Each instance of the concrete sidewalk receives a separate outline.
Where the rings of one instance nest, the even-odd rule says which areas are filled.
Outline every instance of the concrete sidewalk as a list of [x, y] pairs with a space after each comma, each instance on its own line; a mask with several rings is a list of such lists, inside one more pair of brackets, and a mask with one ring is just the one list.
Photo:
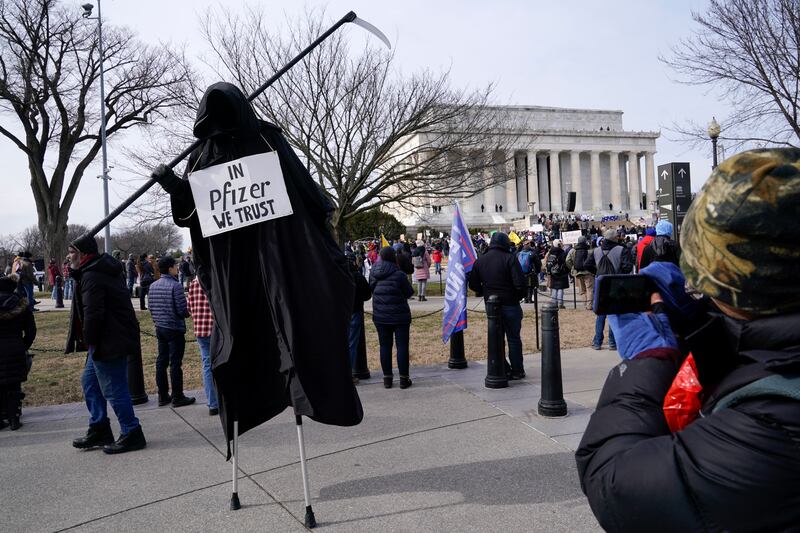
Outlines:
[[[538, 354], [526, 356], [527, 378], [498, 391], [484, 388], [485, 364], [471, 362], [467, 370], [449, 370], [443, 367], [412, 367], [413, 388], [384, 390], [378, 372], [358, 386], [366, 414], [360, 426], [343, 428], [305, 422], [313, 505], [321, 531], [598, 531], [598, 526], [579, 487], [573, 455], [609, 369], [619, 360], [616, 352], [577, 349], [562, 353], [565, 397], [571, 412], [563, 419], [544, 419], [535, 414], [540, 390]], [[240, 438], [240, 511], [229, 511], [231, 467], [224, 459], [224, 441], [218, 418], [208, 416], [206, 406], [200, 403], [177, 409], [157, 408], [153, 399], [137, 411], [149, 443], [145, 450], [117, 456], [71, 448], [70, 440], [86, 431], [86, 413], [83, 404], [24, 409], [22, 430], [0, 432], [0, 467], [3, 473], [3, 529], [9, 531], [301, 531], [304, 511], [294, 420], [289, 410]]]

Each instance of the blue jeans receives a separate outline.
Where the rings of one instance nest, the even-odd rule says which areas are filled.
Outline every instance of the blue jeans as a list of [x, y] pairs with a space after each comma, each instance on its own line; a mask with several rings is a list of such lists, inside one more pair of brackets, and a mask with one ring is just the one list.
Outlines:
[[393, 377], [392, 362], [393, 339], [397, 341], [397, 365], [400, 376], [409, 376], [409, 342], [410, 324], [401, 324], [397, 325], [381, 324], [375, 324], [378, 333], [380, 349], [380, 361], [384, 377]]
[[72, 299], [73, 293], [73, 280], [70, 278], [68, 278], [64, 280], [64, 294], [63, 298], [66, 299]]
[[23, 284], [23, 288], [25, 289], [29, 303], [30, 308], [33, 309], [34, 305], [34, 295], [33, 284]]
[[134, 289], [136, 277], [128, 277], [127, 282], [127, 286], [129, 293], [132, 297], [134, 293], [133, 289]]
[[94, 361], [92, 356], [94, 351], [90, 348], [81, 380], [84, 397], [90, 416], [90, 425], [108, 421], [107, 410], [107, 402], [111, 404], [112, 408], [118, 419], [121, 433], [125, 435], [136, 429], [140, 424], [134, 413], [127, 382], [127, 359], [123, 357], [110, 361]]
[[357, 311], [352, 314], [349, 329], [349, 344], [351, 369], [355, 369], [359, 343], [364, 326], [364, 316], [363, 311]]
[[553, 303], [559, 306], [564, 306], [564, 289], [551, 289], [551, 298], [553, 301]]
[[[168, 397], [171, 383], [173, 400], [183, 396], [183, 384], [182, 361], [185, 350], [185, 341], [184, 332], [177, 330], [155, 327], [158, 347], [158, 354], [156, 360], [156, 381], [159, 397], [163, 399]], [[170, 384], [167, 380], [167, 365], [170, 369]]]
[[[605, 326], [606, 320], [606, 315], [598, 315], [596, 318], [595, 331], [595, 335], [592, 344], [595, 346], [602, 346], [604, 335], [603, 331]], [[609, 336], [608, 341], [610, 347], [616, 346], [614, 335], [612, 330], [609, 326]]]
[[509, 357], [512, 369], [520, 371], [524, 370], [522, 351], [522, 343], [520, 334], [523, 315], [521, 307], [518, 303], [514, 305], [501, 305], [501, 311], [503, 322], [503, 327], [508, 345]]
[[217, 395], [212, 373], [210, 350], [210, 336], [205, 337], [196, 337], [200, 351], [202, 364], [204, 387], [209, 409], [213, 409], [218, 408], [218, 404]]

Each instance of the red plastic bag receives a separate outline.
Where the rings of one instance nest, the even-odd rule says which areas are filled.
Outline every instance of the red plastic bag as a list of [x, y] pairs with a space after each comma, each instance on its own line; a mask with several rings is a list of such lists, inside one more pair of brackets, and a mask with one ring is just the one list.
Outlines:
[[700, 394], [702, 391], [702, 387], [697, 378], [697, 372], [693, 355], [689, 354], [679, 370], [673, 382], [664, 399], [663, 410], [671, 432], [676, 432], [682, 430], [698, 417], [701, 406]]

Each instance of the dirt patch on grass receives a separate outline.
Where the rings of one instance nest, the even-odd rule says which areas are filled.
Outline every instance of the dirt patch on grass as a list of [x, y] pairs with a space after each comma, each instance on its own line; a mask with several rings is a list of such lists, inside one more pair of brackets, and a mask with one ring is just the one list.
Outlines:
[[[35, 314], [38, 332], [31, 351], [35, 354], [31, 373], [22, 388], [26, 393], [25, 405], [46, 405], [82, 401], [80, 378], [85, 359], [85, 353], [63, 354], [67, 332], [69, 312], [45, 312]], [[417, 313], [412, 323], [410, 342], [411, 365], [444, 364], [449, 358], [449, 345], [441, 342], [441, 311], [431, 315]], [[567, 309], [559, 312], [561, 349], [590, 346], [594, 331], [594, 315], [589, 311]], [[136, 312], [140, 324], [145, 384], [148, 393], [156, 394], [155, 363], [157, 348], [153, 325], [149, 312]], [[486, 358], [486, 314], [471, 310], [468, 314], [469, 326], [464, 332], [465, 354], [469, 360], [482, 360]], [[191, 319], [187, 319], [186, 350], [183, 362], [185, 390], [202, 389], [202, 368], [198, 346], [192, 333]], [[533, 305], [523, 305], [522, 341], [524, 353], [536, 352]], [[371, 371], [380, 373], [379, 348], [376, 330], [369, 314], [366, 319], [368, 362]], [[483, 310], [482, 303], [477, 309]]]

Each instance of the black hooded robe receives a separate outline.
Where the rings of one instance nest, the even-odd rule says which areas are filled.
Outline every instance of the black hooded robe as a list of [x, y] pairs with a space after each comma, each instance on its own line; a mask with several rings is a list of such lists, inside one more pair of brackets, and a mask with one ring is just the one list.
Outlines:
[[214, 379], [217, 387], [223, 426], [228, 443], [233, 437], [233, 420], [239, 420], [239, 435], [266, 421], [293, 405], [295, 413], [325, 424], [348, 426], [359, 424], [363, 416], [361, 403], [352, 381], [349, 359], [348, 332], [354, 289], [345, 258], [328, 229], [327, 218], [332, 208], [276, 125], [258, 120], [246, 97], [232, 84], [221, 82], [208, 87], [198, 110], [193, 135], [205, 141], [188, 156], [187, 175], [191, 181], [191, 172], [250, 155], [277, 151], [294, 214], [204, 238], [187, 179], [171, 195], [174, 223], [190, 228], [195, 264], [200, 283], [208, 295], [215, 323], [210, 343]]

